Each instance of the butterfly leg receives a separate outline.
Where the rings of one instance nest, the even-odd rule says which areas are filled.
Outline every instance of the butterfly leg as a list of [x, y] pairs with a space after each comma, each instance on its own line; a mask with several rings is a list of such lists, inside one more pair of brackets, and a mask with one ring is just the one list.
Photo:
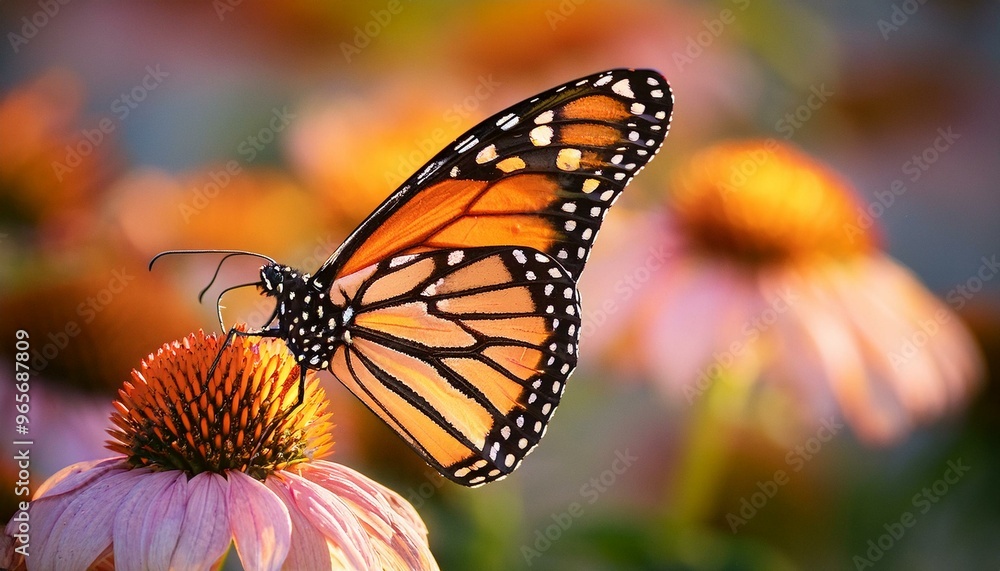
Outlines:
[[225, 339], [211, 365], [207, 374], [206, 381], [212, 377], [218, 365], [225, 350], [232, 342], [236, 336], [247, 337], [279, 337], [277, 330], [247, 331], [242, 331], [235, 328], [230, 329]]

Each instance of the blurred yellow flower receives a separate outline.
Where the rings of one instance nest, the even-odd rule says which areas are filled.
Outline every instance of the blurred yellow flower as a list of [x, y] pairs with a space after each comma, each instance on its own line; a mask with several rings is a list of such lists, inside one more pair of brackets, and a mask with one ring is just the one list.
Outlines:
[[113, 137], [100, 133], [93, 135], [94, 126], [79, 116], [84, 104], [84, 91], [81, 80], [69, 71], [53, 69], [32, 80], [16, 86], [0, 99], [0, 131], [7, 134], [0, 142], [0, 224], [25, 225], [35, 231], [32, 237], [51, 246], [66, 244], [88, 233], [91, 229], [95, 197], [117, 167], [117, 148]]
[[[115, 211], [119, 225], [129, 243], [147, 259], [165, 249], [239, 248], [279, 256], [293, 256], [297, 250], [324, 236], [315, 199], [304, 191], [282, 172], [263, 168], [250, 167], [234, 159], [176, 176], [156, 169], [135, 169], [115, 184]], [[328, 241], [332, 242], [328, 255], [342, 236], [329, 236]]]
[[[859, 206], [846, 182], [822, 165], [792, 147], [771, 140], [725, 143], [697, 154], [677, 176], [667, 210], [652, 221], [631, 224], [626, 235], [633, 240], [645, 234], [644, 244], [632, 244], [605, 264], [605, 274], [631, 278], [605, 297], [629, 299], [631, 322], [622, 328], [596, 332], [612, 361], [653, 375], [690, 404], [718, 382], [742, 383], [746, 394], [781, 398], [756, 402], [790, 402], [795, 422], [815, 426], [822, 418], [839, 411], [863, 440], [880, 443], [898, 438], [919, 424], [963, 405], [981, 375], [982, 361], [971, 337], [954, 312], [922, 287], [915, 277], [877, 248], [877, 237], [857, 224]], [[786, 418], [768, 410], [763, 420], [774, 425]], [[646, 252], [664, 250], [651, 267]]]
[[363, 97], [347, 97], [307, 102], [300, 111], [301, 118], [290, 127], [288, 139], [289, 158], [293, 168], [317, 196], [316, 209], [327, 223], [347, 231], [351, 230], [374, 210], [383, 200], [436, 154], [496, 105], [482, 106], [497, 87], [488, 81], [483, 89], [479, 84], [471, 85], [471, 92], [458, 95], [458, 87], [437, 84], [434, 91], [420, 88], [414, 80], [375, 81], [375, 87]]

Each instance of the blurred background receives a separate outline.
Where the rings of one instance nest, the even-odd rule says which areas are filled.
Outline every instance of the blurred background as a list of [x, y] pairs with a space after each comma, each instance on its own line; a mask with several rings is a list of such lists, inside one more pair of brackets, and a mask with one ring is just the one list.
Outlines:
[[[167, 258], [149, 272], [145, 265], [157, 251], [182, 248], [236, 248], [256, 251], [313, 271], [378, 203], [436, 152], [487, 115], [559, 83], [611, 67], [656, 67], [670, 80], [676, 99], [673, 126], [664, 148], [611, 212], [581, 285], [585, 312], [581, 363], [542, 444], [514, 475], [481, 489], [465, 490], [441, 478], [326, 373], [337, 425], [334, 460], [362, 471], [410, 499], [427, 523], [433, 551], [443, 569], [1000, 569], [1000, 394], [995, 385], [1000, 344], [1000, 191], [1000, 5], [994, 2], [804, 2], [748, 0], [664, 2], [587, 0], [290, 2], [261, 5], [233, 0], [96, 4], [50, 1], [0, 4], [0, 253], [0, 419], [0, 521], [14, 513], [13, 356], [17, 329], [30, 332], [33, 374], [31, 385], [32, 488], [69, 463], [108, 456], [103, 446], [111, 398], [146, 354], [199, 328], [217, 331], [214, 300], [221, 286], [256, 280], [254, 262], [232, 260], [202, 305], [195, 299], [216, 268], [214, 258]], [[941, 307], [960, 324], [935, 362], [945, 371], [952, 359], [967, 364], [955, 375], [897, 375], [900, 382], [950, 383], [948, 402], [876, 439], [863, 429], [882, 409], [844, 419], [835, 397], [812, 409], [776, 390], [747, 407], [732, 378], [678, 391], [667, 359], [690, 348], [676, 347], [639, 318], [685, 301], [666, 286], [670, 266], [655, 256], [656, 225], [668, 214], [677, 177], [694, 155], [726, 141], [751, 138], [791, 146], [840, 175], [853, 203], [842, 225], [862, 224], [878, 248], [867, 253], [908, 267], [927, 290], [920, 307]], [[251, 291], [226, 297], [225, 320], [261, 325], [272, 309]], [[905, 333], [882, 346], [937, 346], [946, 335], [918, 337], [916, 317]], [[692, 300], [688, 319], [693, 330], [712, 323]], [[799, 374], [800, 387], [834, 382]], [[764, 373], [721, 373], [753, 383]]]

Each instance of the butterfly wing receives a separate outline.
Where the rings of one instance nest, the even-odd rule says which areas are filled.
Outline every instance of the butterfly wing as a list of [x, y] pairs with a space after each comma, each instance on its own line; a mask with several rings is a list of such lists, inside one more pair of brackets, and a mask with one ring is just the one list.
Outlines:
[[504, 477], [514, 469], [541, 438], [563, 392], [566, 379], [575, 367], [580, 323], [579, 299], [573, 278], [547, 254], [528, 248], [506, 247], [481, 247], [465, 249], [439, 250], [390, 258], [337, 281], [333, 289], [343, 298], [334, 302], [346, 308], [348, 341], [335, 351], [329, 369], [340, 381], [410, 443], [438, 472], [461, 484], [475, 486]]
[[541, 438], [576, 361], [580, 310], [576, 283], [607, 210], [639, 170], [655, 155], [667, 134], [673, 98], [665, 79], [656, 71], [617, 69], [586, 77], [549, 90], [486, 119], [433, 158], [367, 218], [312, 277], [315, 288], [329, 287], [331, 301], [343, 311], [344, 342], [335, 347], [328, 369], [444, 475], [461, 484], [475, 486], [501, 478], [512, 471]]
[[324, 285], [393, 256], [434, 250], [492, 246], [518, 246], [536, 249], [557, 260], [572, 277], [578, 278], [607, 210], [639, 170], [657, 153], [668, 131], [673, 97], [665, 79], [657, 71], [615, 69], [570, 82], [515, 105], [483, 121], [433, 158], [359, 226], [314, 276]]

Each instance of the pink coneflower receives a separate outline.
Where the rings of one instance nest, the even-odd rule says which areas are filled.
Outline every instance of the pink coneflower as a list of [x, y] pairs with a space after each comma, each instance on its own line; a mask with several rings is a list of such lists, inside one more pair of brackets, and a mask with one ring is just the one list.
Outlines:
[[[200, 333], [167, 345], [145, 360], [119, 394], [109, 448], [124, 455], [76, 464], [63, 469], [40, 487], [30, 505], [30, 556], [15, 556], [8, 564], [29, 570], [62, 569], [218, 569], [233, 544], [244, 569], [437, 569], [427, 544], [425, 526], [411, 506], [397, 494], [346, 467], [321, 459], [332, 450], [327, 402], [315, 376], [309, 378], [304, 404], [289, 412], [298, 395], [298, 369], [280, 343], [239, 338], [225, 352], [212, 378], [204, 380], [221, 341]], [[6, 530], [9, 537], [16, 533], [13, 520]]]
[[654, 244], [666, 252], [645, 275], [647, 282], [628, 286], [629, 308], [615, 316], [635, 315], [627, 329], [601, 334], [614, 340], [610, 358], [661, 380], [683, 402], [693, 403], [720, 382], [741, 387], [737, 394], [757, 397], [756, 403], [787, 403], [787, 415], [764, 411], [765, 421], [773, 427], [780, 418], [813, 425], [838, 411], [865, 441], [887, 442], [963, 403], [981, 373], [980, 356], [964, 326], [950, 309], [926, 291], [909, 271], [879, 250], [872, 229], [846, 183], [821, 164], [788, 146], [770, 140], [722, 144], [699, 153], [678, 176], [668, 208], [644, 229], [637, 225], [629, 226], [630, 246], [605, 268], [608, 275], [625, 275], [643, 264], [641, 258], [631, 259], [628, 251], [644, 257]]

